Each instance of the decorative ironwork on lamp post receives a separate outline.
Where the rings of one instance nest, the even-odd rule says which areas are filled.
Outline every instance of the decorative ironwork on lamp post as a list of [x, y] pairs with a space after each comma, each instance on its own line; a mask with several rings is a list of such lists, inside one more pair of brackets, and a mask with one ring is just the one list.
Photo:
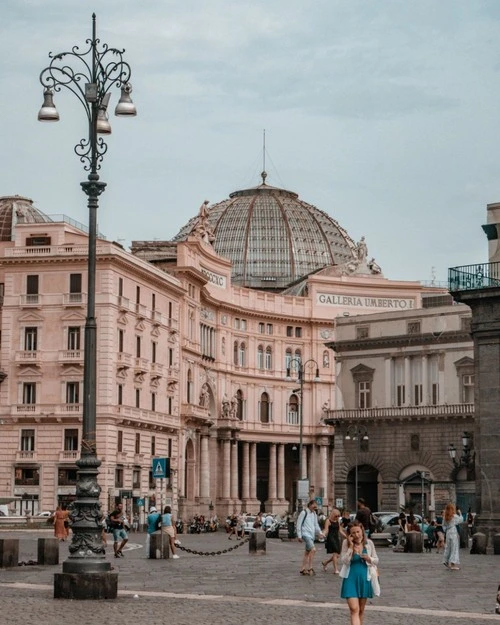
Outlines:
[[[304, 477], [304, 472], [302, 452], [303, 448], [303, 397], [304, 381], [306, 366], [311, 364], [316, 366], [314, 382], [320, 381], [319, 372], [319, 364], [313, 359], [309, 359], [304, 362], [299, 358], [291, 358], [286, 369], [286, 380], [288, 381], [292, 380], [291, 374], [292, 368], [297, 370], [297, 380], [300, 384], [300, 388], [293, 391], [300, 394], [299, 413], [299, 480], [307, 479], [307, 465], [306, 468], [306, 474]], [[292, 366], [294, 363], [296, 367]]]
[[96, 439], [96, 344], [97, 328], [95, 314], [96, 276], [96, 246], [98, 198], [104, 191], [107, 184], [100, 180], [98, 172], [107, 149], [107, 145], [99, 134], [111, 134], [107, 111], [112, 87], [121, 88], [121, 96], [115, 110], [115, 115], [128, 117], [136, 115], [136, 109], [131, 99], [130, 66], [123, 59], [124, 50], [109, 47], [98, 39], [96, 33], [96, 15], [92, 14], [92, 37], [86, 40], [85, 50], [76, 45], [69, 51], [56, 54], [49, 53], [50, 63], [40, 74], [40, 81], [44, 89], [44, 102], [38, 114], [39, 121], [59, 121], [59, 114], [53, 102], [54, 93], [67, 89], [73, 93], [84, 107], [88, 123], [88, 137], [81, 140], [74, 149], [88, 174], [88, 179], [80, 184], [88, 199], [89, 221], [88, 250], [88, 285], [84, 348], [84, 390], [81, 450], [81, 457], [76, 463], [78, 468], [75, 501], [70, 512], [73, 535], [69, 549], [70, 555], [63, 565], [63, 573], [92, 573], [107, 572], [112, 568], [105, 558], [105, 549], [102, 541], [101, 530], [102, 513], [99, 499], [101, 488], [98, 483], [98, 468], [102, 462], [97, 458]]
[[474, 479], [475, 467], [475, 453], [472, 446], [472, 434], [469, 432], [464, 432], [462, 436], [462, 456], [458, 459], [456, 458], [457, 452], [455, 445], [450, 443], [448, 450], [449, 455], [453, 462], [455, 469], [459, 469], [463, 467], [467, 468], [468, 476], [471, 474], [471, 479]]
[[351, 440], [356, 442], [355, 451], [355, 500], [354, 505], [356, 506], [358, 499], [359, 482], [358, 481], [358, 452], [360, 451], [361, 441], [368, 441], [369, 439], [367, 426], [360, 424], [349, 424], [343, 439], [347, 441]]

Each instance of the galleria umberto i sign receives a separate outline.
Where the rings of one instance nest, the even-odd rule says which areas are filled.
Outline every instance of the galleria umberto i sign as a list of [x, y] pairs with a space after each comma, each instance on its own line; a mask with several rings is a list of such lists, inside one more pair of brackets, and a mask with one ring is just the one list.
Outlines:
[[366, 296], [356, 296], [328, 293], [317, 293], [316, 300], [317, 304], [329, 306], [348, 306], [364, 308], [374, 308], [398, 310], [407, 310], [415, 308], [415, 299], [407, 298], [385, 298]]

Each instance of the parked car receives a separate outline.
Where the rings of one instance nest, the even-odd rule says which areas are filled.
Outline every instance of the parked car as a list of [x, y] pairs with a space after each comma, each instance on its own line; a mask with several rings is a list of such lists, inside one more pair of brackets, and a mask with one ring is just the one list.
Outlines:
[[49, 517], [53, 516], [54, 513], [49, 511], [43, 511], [38, 513], [37, 513], [36, 517]]
[[[399, 513], [395, 512], [391, 512], [383, 514], [379, 515], [379, 513], [374, 513], [374, 515], [379, 517], [381, 522], [381, 531], [385, 533], [389, 533], [394, 536], [398, 534], [399, 528]], [[419, 515], [414, 515], [417, 523], [421, 524], [423, 518]], [[407, 516], [408, 519], [408, 513]]]
[[248, 515], [245, 520], [245, 526], [244, 530], [245, 534], [249, 534], [255, 531], [255, 529], [253, 526], [256, 519], [256, 516], [252, 516]]

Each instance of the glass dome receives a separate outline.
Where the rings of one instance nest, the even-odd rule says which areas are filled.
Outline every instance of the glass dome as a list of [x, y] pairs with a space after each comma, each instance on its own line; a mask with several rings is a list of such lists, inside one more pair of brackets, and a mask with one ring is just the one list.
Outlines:
[[[232, 283], [242, 286], [261, 289], [282, 290], [310, 274], [328, 266], [347, 263], [355, 258], [355, 243], [341, 226], [326, 213], [300, 199], [296, 193], [267, 185], [265, 172], [262, 172], [262, 185], [256, 187], [231, 193], [228, 199], [209, 207], [206, 213], [208, 223], [214, 234], [213, 247], [218, 254], [232, 260]], [[182, 228], [173, 241], [185, 240], [196, 226], [198, 217], [194, 217]]]
[[51, 222], [52, 220], [34, 206], [31, 199], [16, 195], [14, 196], [6, 196], [0, 197], [0, 241], [12, 241], [14, 228], [17, 223], [38, 223]]

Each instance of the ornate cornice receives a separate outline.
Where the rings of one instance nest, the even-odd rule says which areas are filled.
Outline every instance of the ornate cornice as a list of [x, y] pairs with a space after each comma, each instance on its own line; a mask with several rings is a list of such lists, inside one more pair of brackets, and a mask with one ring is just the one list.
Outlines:
[[401, 335], [360, 339], [328, 342], [325, 345], [338, 353], [351, 351], [372, 350], [386, 348], [394, 348], [424, 346], [431, 346], [435, 348], [449, 343], [464, 342], [472, 342], [472, 337], [467, 331], [451, 331], [438, 334], [434, 333], [430, 333], [410, 335], [407, 334]]

